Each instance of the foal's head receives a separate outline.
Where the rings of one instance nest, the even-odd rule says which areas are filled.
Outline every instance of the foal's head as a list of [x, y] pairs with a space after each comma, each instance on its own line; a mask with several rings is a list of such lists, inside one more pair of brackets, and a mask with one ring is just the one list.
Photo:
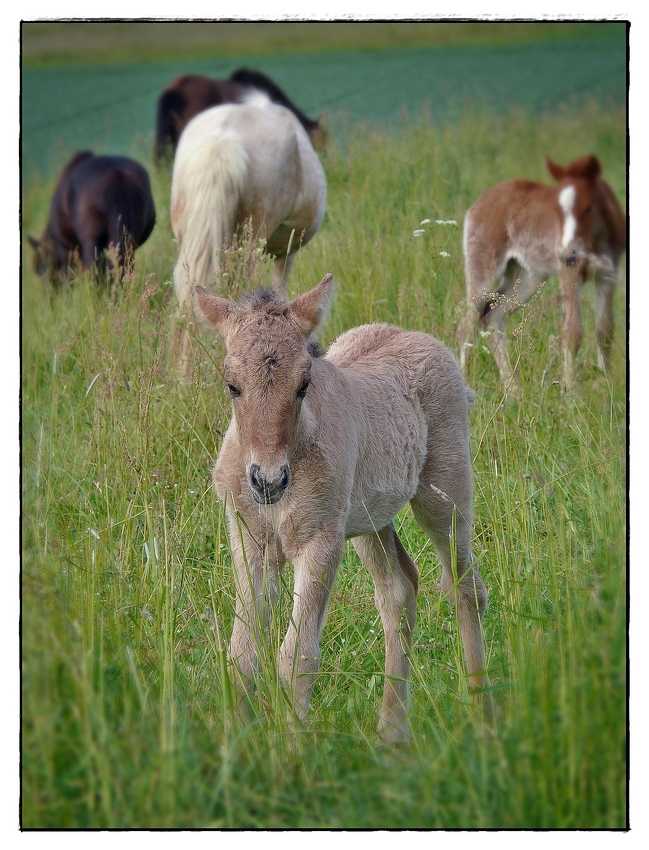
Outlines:
[[612, 191], [606, 182], [600, 179], [601, 167], [598, 159], [591, 154], [575, 160], [564, 168], [546, 157], [546, 163], [549, 171], [559, 184], [559, 202], [564, 212], [565, 222], [563, 241], [563, 247], [566, 252], [578, 253], [583, 251], [597, 255], [606, 253], [626, 241], [624, 217]]
[[299, 427], [301, 410], [311, 379], [312, 357], [307, 347], [307, 339], [325, 320], [331, 298], [333, 280], [330, 274], [325, 276], [318, 286], [289, 303], [283, 296], [264, 290], [251, 294], [237, 305], [226, 299], [212, 295], [199, 286], [195, 287], [199, 310], [225, 343], [224, 377], [233, 405], [234, 419], [245, 465], [247, 482], [255, 500], [261, 504], [274, 504], [280, 500], [291, 481], [290, 450]]

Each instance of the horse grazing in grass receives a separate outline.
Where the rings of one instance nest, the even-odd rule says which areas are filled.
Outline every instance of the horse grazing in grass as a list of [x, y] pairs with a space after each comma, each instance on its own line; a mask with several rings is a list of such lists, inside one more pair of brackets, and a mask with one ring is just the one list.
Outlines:
[[192, 118], [208, 108], [222, 104], [242, 103], [255, 90], [265, 92], [270, 99], [292, 111], [309, 135], [313, 144], [320, 147], [325, 141], [326, 133], [317, 120], [311, 119], [295, 106], [281, 89], [263, 73], [243, 68], [232, 73], [228, 80], [218, 80], [198, 75], [184, 75], [174, 80], [165, 88], [158, 101], [157, 109], [155, 155], [157, 161], [162, 161], [168, 153], [175, 150], [182, 132]]
[[123, 274], [127, 254], [147, 241], [155, 225], [155, 210], [148, 173], [143, 166], [131, 159], [121, 156], [94, 155], [91, 151], [83, 151], [75, 154], [64, 168], [57, 182], [51, 204], [49, 221], [40, 240], [28, 237], [35, 251], [36, 269], [40, 275], [60, 270], [60, 276], [54, 278], [55, 282], [66, 275], [73, 256], [78, 251], [83, 267], [90, 269], [101, 260], [104, 251], [111, 249], [117, 252], [120, 278]]
[[589, 154], [563, 167], [546, 158], [547, 167], [559, 185], [551, 186], [520, 179], [508, 180], [486, 191], [467, 211], [464, 227], [464, 247], [468, 306], [458, 331], [462, 369], [466, 369], [467, 356], [478, 320], [491, 332], [487, 337], [505, 385], [517, 391], [516, 378], [507, 355], [504, 332], [505, 312], [530, 300], [547, 275], [557, 275], [560, 282], [564, 316], [562, 333], [563, 385], [570, 388], [574, 381], [573, 357], [578, 351], [583, 335], [580, 314], [580, 287], [590, 275], [594, 276], [596, 289], [595, 302], [597, 320], [598, 362], [601, 369], [609, 370], [613, 331], [612, 305], [619, 261], [626, 248], [626, 223], [625, 216], [610, 186], [600, 178], [601, 166], [596, 157]]
[[333, 585], [347, 537], [372, 575], [386, 642], [386, 679], [378, 730], [385, 742], [405, 742], [409, 737], [407, 711], [411, 640], [415, 623], [418, 570], [396, 534], [394, 516], [410, 500], [415, 518], [434, 543], [442, 563], [442, 588], [458, 605], [460, 626], [472, 687], [482, 688], [484, 659], [480, 620], [488, 599], [471, 554], [472, 482], [467, 411], [473, 398], [451, 353], [433, 337], [381, 324], [360, 326], [339, 336], [325, 356], [317, 356], [307, 339], [325, 321], [332, 293], [332, 275], [326, 275], [318, 286], [289, 303], [283, 295], [263, 290], [249, 295], [239, 305], [196, 286], [198, 310], [226, 344], [224, 375], [234, 410], [213, 474], [214, 487], [226, 507], [235, 568], [236, 614], [229, 651], [240, 700], [248, 690], [284, 560], [289, 559], [294, 567], [293, 614], [279, 653], [279, 676], [292, 695], [296, 716], [304, 719], [319, 664], [319, 642]]
[[266, 252], [274, 256], [273, 287], [284, 290], [295, 252], [312, 238], [322, 223], [326, 201], [326, 180], [324, 171], [304, 129], [291, 111], [270, 101], [265, 94], [255, 93], [247, 104], [218, 106], [201, 113], [190, 122], [181, 136], [174, 163], [171, 196], [171, 224], [178, 247], [178, 259], [174, 272], [174, 285], [179, 304], [175, 325], [173, 345], [180, 373], [187, 375], [191, 367], [191, 339], [183, 323], [192, 313], [192, 287], [194, 283], [209, 287], [218, 268], [220, 252], [229, 244], [239, 227], [251, 219], [253, 236], [266, 239]]

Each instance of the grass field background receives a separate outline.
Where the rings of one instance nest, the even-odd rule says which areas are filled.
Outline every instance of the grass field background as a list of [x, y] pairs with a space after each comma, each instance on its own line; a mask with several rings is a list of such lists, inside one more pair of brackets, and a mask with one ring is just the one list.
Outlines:
[[[175, 59], [171, 45], [166, 58], [143, 62], [137, 47], [114, 49], [125, 61], [110, 63], [107, 49], [95, 49], [102, 63], [41, 65], [26, 52], [22, 96], [22, 146], [24, 174], [29, 177], [37, 170], [44, 176], [61, 167], [72, 151], [88, 147], [100, 152], [128, 153], [146, 162], [151, 158], [157, 98], [167, 83], [184, 72], [223, 78], [245, 63], [270, 75], [311, 118], [324, 113], [326, 121], [338, 137], [347, 137], [359, 120], [392, 126], [407, 115], [417, 117], [424, 111], [435, 123], [458, 120], [464, 112], [505, 116], [513, 105], [535, 115], [578, 108], [591, 99], [605, 108], [618, 108], [626, 103], [626, 58], [624, 25], [611, 24], [556, 31], [563, 37], [548, 39], [546, 29], [514, 29], [515, 41], [493, 44], [499, 25], [484, 25], [478, 30], [451, 29], [456, 35], [455, 43], [430, 46], [413, 37], [414, 45], [388, 49], [380, 39], [375, 49], [322, 50], [321, 42], [328, 46], [332, 41], [308, 29], [310, 49], [301, 52], [254, 55], [219, 50], [220, 42], [207, 57], [204, 46], [198, 55]], [[28, 28], [25, 24], [24, 45], [29, 46]], [[546, 38], [530, 40], [535, 32]], [[71, 38], [78, 50], [84, 44]], [[145, 55], [147, 41], [141, 37]]]
[[[169, 173], [151, 171], [159, 221], [123, 286], [110, 293], [83, 275], [57, 294], [35, 276], [23, 245], [21, 378], [22, 506], [22, 821], [23, 827], [418, 828], [550, 828], [623, 829], [626, 825], [626, 288], [623, 274], [616, 296], [613, 368], [607, 377], [595, 370], [594, 319], [587, 286], [584, 301], [585, 337], [575, 391], [562, 396], [554, 344], [562, 321], [556, 281], [550, 280], [535, 303], [511, 318], [508, 330], [525, 389], [521, 402], [505, 402], [491, 357], [480, 343], [470, 363], [469, 383], [479, 395], [470, 417], [476, 493], [473, 547], [491, 598], [485, 628], [489, 679], [502, 713], [496, 727], [488, 730], [469, 699], [453, 612], [436, 591], [440, 565], [406, 508], [397, 526], [422, 575], [413, 653], [413, 745], [395, 752], [378, 747], [374, 732], [382, 682], [383, 640], [370, 581], [348, 546], [333, 595], [308, 730], [296, 739], [289, 730], [271, 658], [263, 663], [251, 725], [236, 734], [228, 726], [222, 660], [233, 617], [234, 586], [223, 514], [208, 480], [230, 412], [219, 369], [222, 353], [206, 333], [191, 385], [174, 382], [167, 360], [167, 334], [174, 304], [170, 278], [175, 258], [168, 217]], [[322, 335], [324, 344], [352, 325], [378, 319], [433, 333], [452, 348], [464, 289], [460, 226], [434, 224], [436, 219], [461, 221], [469, 204], [486, 188], [515, 174], [543, 180], [544, 153], [563, 163], [590, 150], [598, 155], [619, 199], [626, 197], [626, 112], [615, 101], [590, 96], [587, 87], [561, 96], [571, 108], [540, 110], [503, 102], [497, 111], [474, 104], [447, 122], [416, 108], [350, 122], [322, 154], [329, 187], [328, 209], [321, 231], [298, 256], [288, 290], [296, 296], [333, 271], [336, 287], [332, 313]], [[24, 174], [23, 232], [38, 233], [45, 223], [55, 174], [34, 158], [41, 176]], [[270, 648], [278, 646], [287, 623], [291, 569], [268, 635]], [[268, 264], [258, 261], [250, 284], [269, 280]], [[278, 80], [293, 95], [300, 74]], [[65, 155], [53, 131], [49, 156]], [[538, 78], [538, 104], [547, 96]]]

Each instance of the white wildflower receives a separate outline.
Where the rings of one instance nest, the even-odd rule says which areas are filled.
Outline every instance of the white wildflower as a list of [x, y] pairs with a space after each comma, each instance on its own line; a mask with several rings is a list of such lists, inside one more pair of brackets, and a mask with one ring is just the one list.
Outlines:
[[449, 258], [451, 256], [450, 253], [449, 253], [445, 251], [440, 251], [438, 255], [445, 258]]
[[88, 529], [88, 530], [93, 537], [98, 540], [100, 539], [100, 537], [99, 533], [95, 530], [91, 528]]
[[422, 229], [417, 229], [413, 231], [413, 236], [418, 237], [420, 237], [424, 232], [424, 230]]
[[420, 222], [420, 226], [431, 223], [431, 220], [428, 218], [426, 218]]
[[458, 224], [456, 220], [436, 220], [435, 224], [444, 225], [451, 225], [458, 226]]

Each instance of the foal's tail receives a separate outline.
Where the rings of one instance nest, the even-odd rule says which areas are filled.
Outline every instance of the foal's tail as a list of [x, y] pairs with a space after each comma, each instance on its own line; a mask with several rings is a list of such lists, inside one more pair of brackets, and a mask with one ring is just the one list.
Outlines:
[[218, 262], [218, 256], [235, 231], [237, 210], [248, 172], [248, 156], [242, 141], [238, 135], [230, 131], [217, 131], [181, 142], [176, 155], [173, 174], [171, 198], [171, 224], [178, 243], [179, 254], [174, 276], [176, 293], [181, 304], [190, 299], [191, 285], [198, 284], [209, 290], [215, 268]]

